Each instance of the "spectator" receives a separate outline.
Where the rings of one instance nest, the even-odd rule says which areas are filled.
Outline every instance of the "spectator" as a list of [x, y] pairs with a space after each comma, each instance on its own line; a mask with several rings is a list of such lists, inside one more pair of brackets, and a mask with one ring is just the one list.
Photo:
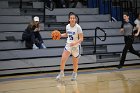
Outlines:
[[40, 34], [39, 18], [40, 17], [35, 16], [33, 19], [33, 21], [29, 24], [25, 30], [22, 35], [22, 40], [26, 41], [25, 42], [25, 46], [28, 48], [37, 49], [43, 48], [47, 48], [46, 47], [43, 42], [42, 38]]

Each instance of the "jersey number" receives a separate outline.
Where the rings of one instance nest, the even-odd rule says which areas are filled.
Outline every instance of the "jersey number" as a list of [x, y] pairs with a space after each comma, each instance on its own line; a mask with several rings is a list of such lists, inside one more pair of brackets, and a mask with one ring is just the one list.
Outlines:
[[71, 35], [69, 35], [70, 40], [73, 40], [73, 36]]

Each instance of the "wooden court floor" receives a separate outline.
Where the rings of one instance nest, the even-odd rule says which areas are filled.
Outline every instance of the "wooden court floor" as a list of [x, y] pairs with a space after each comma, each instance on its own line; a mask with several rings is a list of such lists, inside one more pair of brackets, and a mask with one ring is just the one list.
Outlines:
[[124, 67], [124, 68], [119, 70], [115, 68], [104, 68], [96, 69], [80, 70], [78, 76], [77, 81], [71, 81], [71, 71], [65, 71], [66, 75], [62, 80], [58, 81], [55, 80], [55, 78], [58, 73], [59, 72], [50, 73], [23, 75], [14, 76], [0, 77], [0, 93], [140, 93], [140, 65], [136, 65], [138, 66], [130, 66]]

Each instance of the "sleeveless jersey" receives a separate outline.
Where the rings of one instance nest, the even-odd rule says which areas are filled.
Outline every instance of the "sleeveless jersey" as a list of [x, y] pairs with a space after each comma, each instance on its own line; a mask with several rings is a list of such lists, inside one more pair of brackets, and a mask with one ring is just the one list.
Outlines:
[[82, 30], [82, 28], [80, 27], [81, 26], [76, 23], [74, 27], [71, 27], [69, 23], [66, 27], [66, 32], [68, 36], [67, 41], [67, 43], [71, 43], [77, 41], [79, 39], [78, 35], [79, 33], [83, 33]]

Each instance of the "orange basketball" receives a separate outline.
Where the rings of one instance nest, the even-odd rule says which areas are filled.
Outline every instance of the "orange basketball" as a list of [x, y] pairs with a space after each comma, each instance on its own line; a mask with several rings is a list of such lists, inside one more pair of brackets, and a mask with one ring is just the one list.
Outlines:
[[55, 30], [53, 31], [52, 31], [51, 35], [53, 40], [60, 40], [61, 36], [61, 35], [60, 31], [56, 30]]

